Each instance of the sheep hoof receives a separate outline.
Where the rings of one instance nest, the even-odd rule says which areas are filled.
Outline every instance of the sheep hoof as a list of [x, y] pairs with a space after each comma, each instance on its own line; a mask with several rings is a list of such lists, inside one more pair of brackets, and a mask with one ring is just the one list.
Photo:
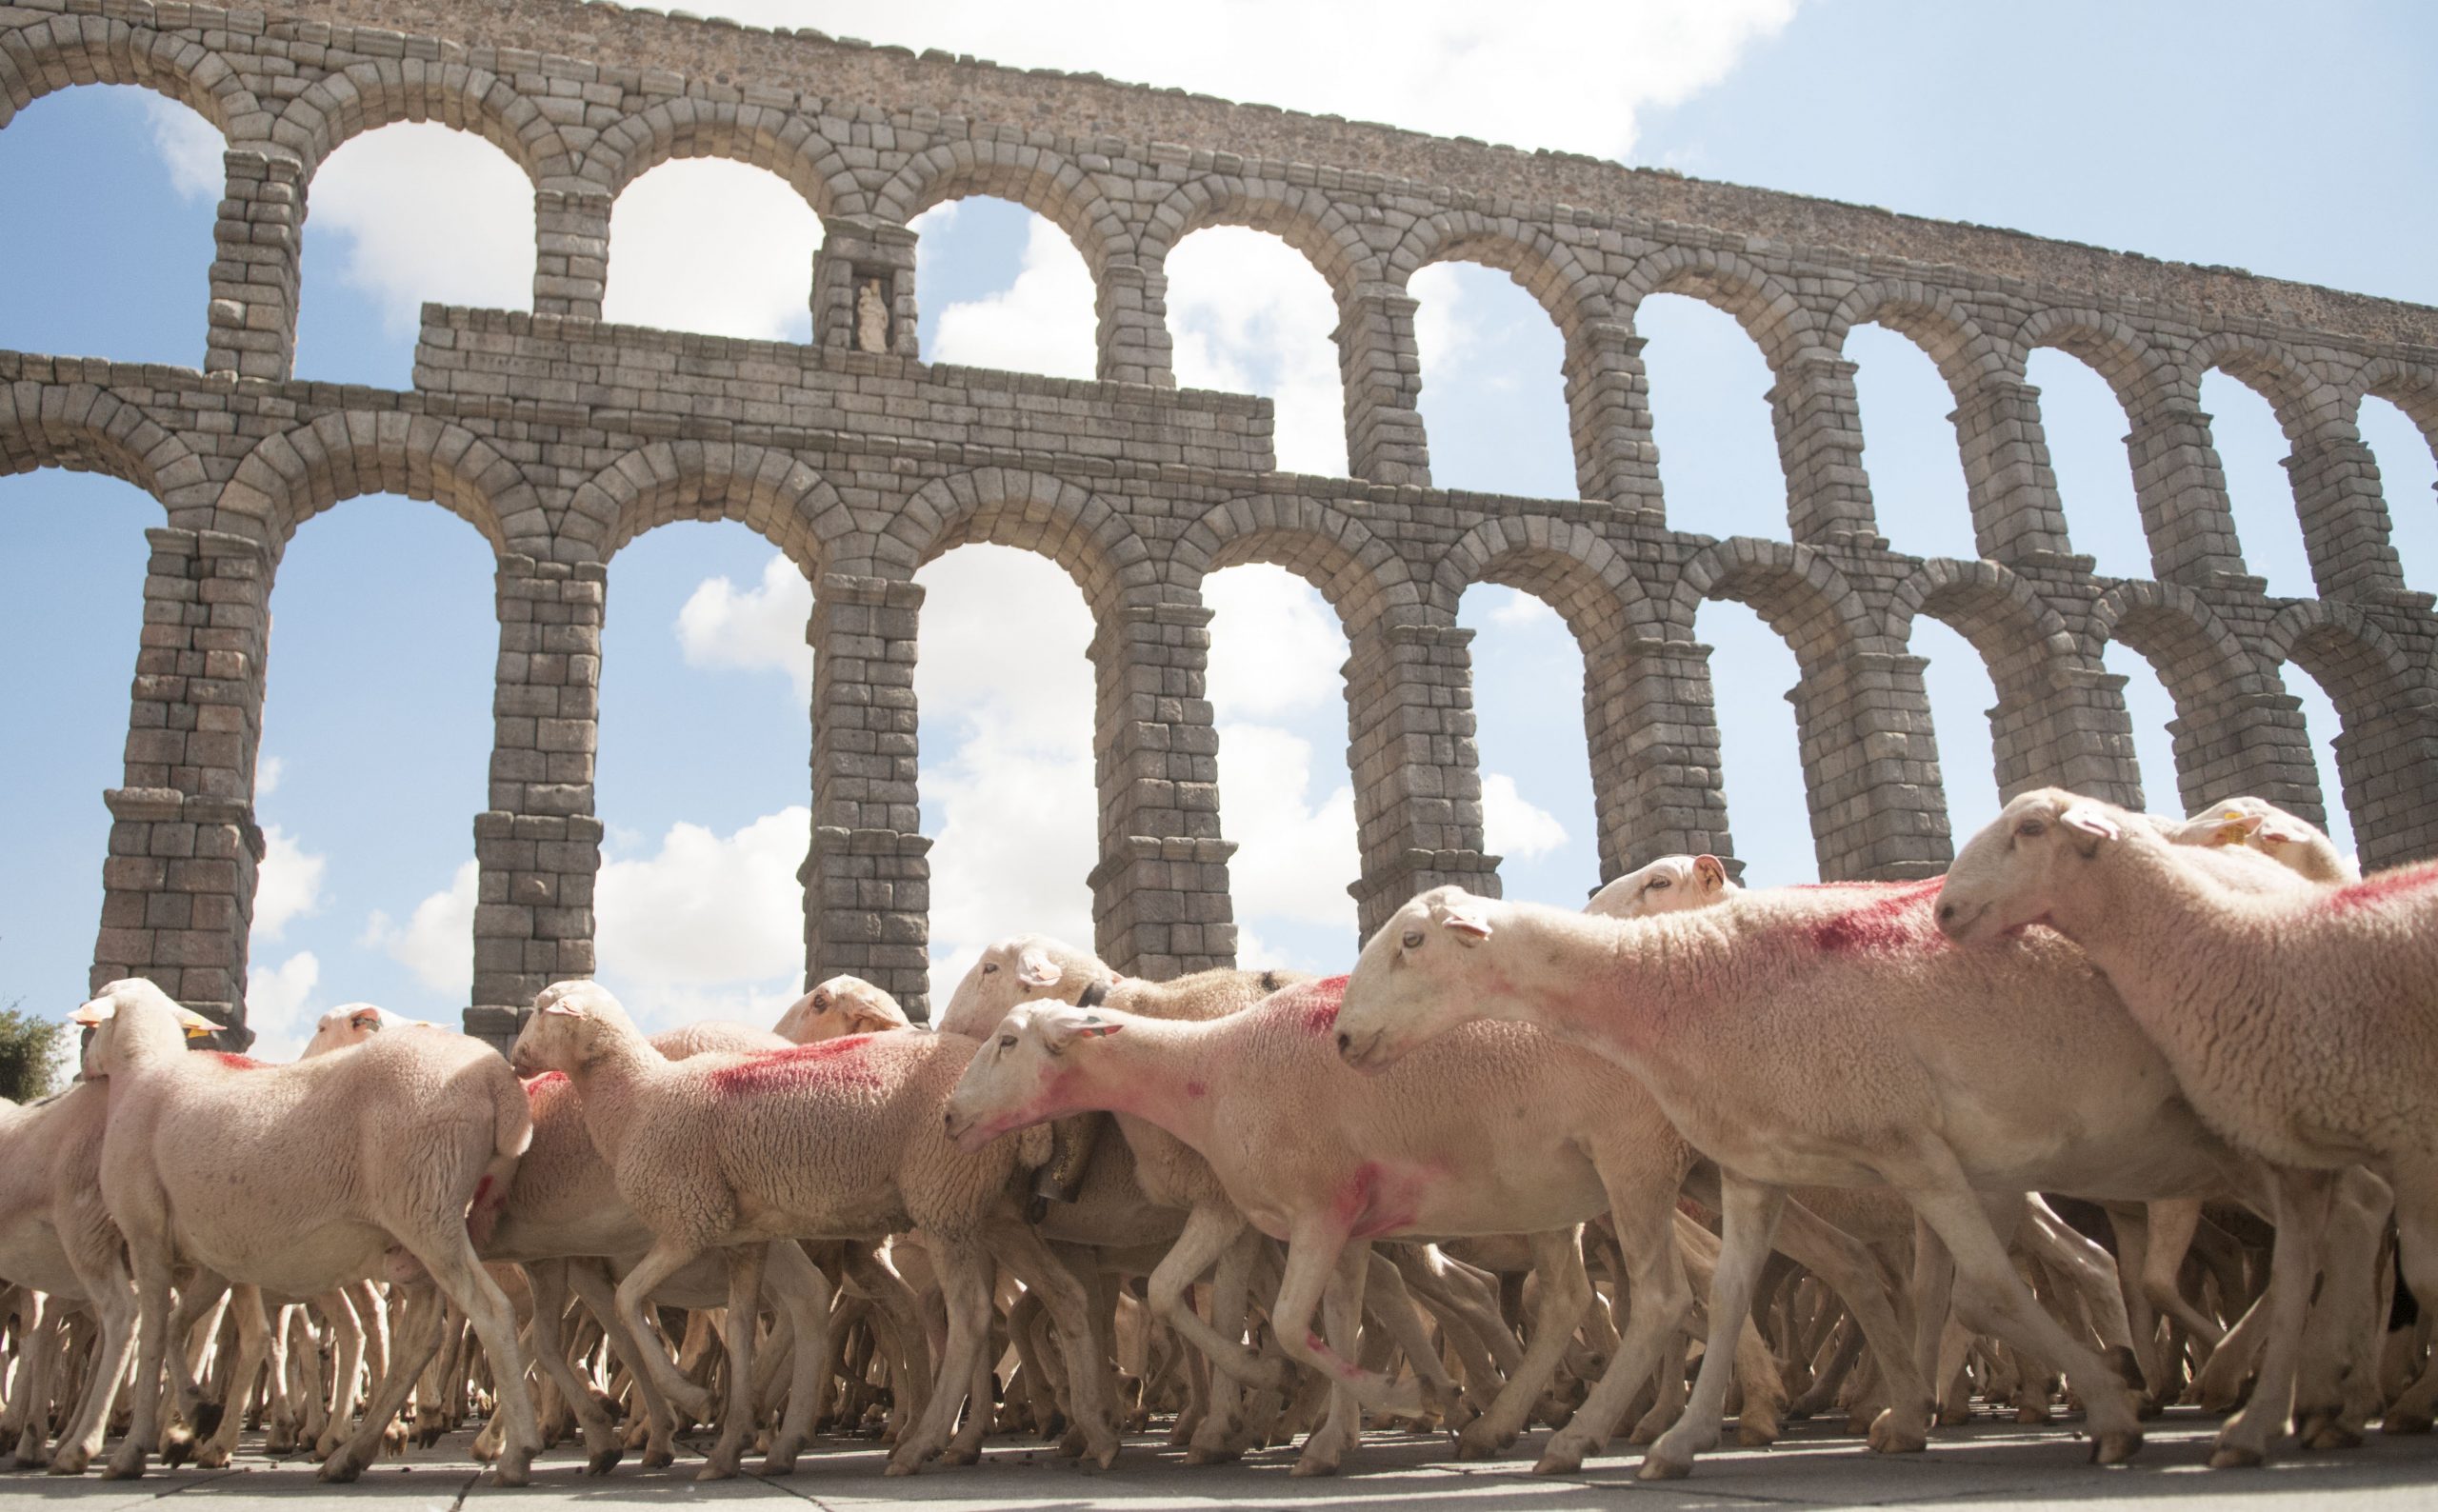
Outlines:
[[342, 1453], [324, 1462], [318, 1473], [318, 1478], [321, 1482], [330, 1483], [349, 1483], [353, 1482], [361, 1475], [362, 1466], [350, 1456]]
[[1533, 1468], [1533, 1474], [1548, 1476], [1573, 1474], [1580, 1470], [1586, 1456], [1585, 1450], [1579, 1445], [1553, 1440]]
[[936, 1462], [947, 1465], [969, 1465], [979, 1463], [983, 1455], [978, 1445], [951, 1443], [937, 1458]]
[[2139, 1430], [2102, 1433], [2095, 1436], [2091, 1460], [2096, 1463], [2107, 1465], [2122, 1463], [2130, 1460], [2143, 1444], [2143, 1436]]
[[194, 1465], [200, 1469], [219, 1469], [228, 1467], [230, 1458], [230, 1447], [216, 1443], [206, 1443], [194, 1457]]
[[1495, 1459], [1506, 1446], [1494, 1431], [1485, 1426], [1487, 1420], [1476, 1419], [1456, 1436], [1457, 1458], [1461, 1461], [1475, 1461]]
[[[81, 1475], [90, 1466], [90, 1455], [81, 1444], [61, 1448], [50, 1461], [47, 1468], [49, 1474], [64, 1476]], [[40, 1461], [30, 1462], [21, 1456], [18, 1462], [29, 1469]]]
[[1333, 1476], [1338, 1472], [1338, 1462], [1332, 1458], [1315, 1458], [1307, 1456], [1298, 1460], [1290, 1471], [1291, 1477], [1304, 1478]]
[[492, 1484], [502, 1487], [521, 1487], [530, 1483], [530, 1470], [525, 1455], [503, 1456], [492, 1469]]
[[1873, 1452], [1886, 1454], [1925, 1452], [1927, 1448], [1927, 1433], [1899, 1422], [1892, 1409], [1884, 1409], [1867, 1429], [1867, 1443]]
[[1112, 1441], [1098, 1448], [1089, 1451], [1084, 1459], [1102, 1470], [1111, 1469], [1119, 1457], [1121, 1445], [1118, 1442]]
[[766, 1476], [787, 1476], [796, 1473], [799, 1455], [795, 1451], [784, 1455], [773, 1453], [767, 1456], [760, 1473]]
[[912, 1476], [918, 1472], [919, 1464], [914, 1459], [892, 1456], [883, 1473], [888, 1477], [900, 1477]]
[[1646, 1455], [1636, 1472], [1636, 1480], [1649, 1481], [1682, 1479], [1688, 1476], [1691, 1467], [1689, 1461], [1665, 1458], [1654, 1452]]
[[2363, 1435], [2331, 1419], [2310, 1428], [2301, 1436], [2302, 1446], [2308, 1450], [2322, 1451], [2347, 1450], [2360, 1448], [2364, 1442]]
[[2428, 1433], [2432, 1426], [2432, 1418], [2428, 1414], [2415, 1411], [2398, 1411], [2390, 1409], [2382, 1419], [2381, 1433], [2390, 1435], [2413, 1435]]
[[1229, 1444], [1209, 1444], [1196, 1442], [1189, 1448], [1185, 1462], [1191, 1465], [1205, 1465], [1231, 1462], [1241, 1458], [1240, 1451]]
[[2211, 1469], [2258, 1468], [2265, 1463], [2265, 1454], [2259, 1449], [2248, 1446], [2221, 1442], [2213, 1452], [2208, 1462]]
[[614, 1445], [592, 1454], [587, 1462], [584, 1473], [596, 1476], [608, 1475], [623, 1457], [623, 1448]]
[[736, 1465], [710, 1459], [700, 1468], [694, 1478], [698, 1482], [705, 1482], [730, 1479], [736, 1475]]
[[2027, 1404], [2018, 1407], [2014, 1421], [2020, 1425], [2041, 1425], [2053, 1422], [2051, 1411], [2045, 1405]]
[[1735, 1435], [1739, 1445], [1747, 1447], [1766, 1447], [1775, 1442], [1779, 1435], [1774, 1426], [1764, 1422], [1739, 1422]]

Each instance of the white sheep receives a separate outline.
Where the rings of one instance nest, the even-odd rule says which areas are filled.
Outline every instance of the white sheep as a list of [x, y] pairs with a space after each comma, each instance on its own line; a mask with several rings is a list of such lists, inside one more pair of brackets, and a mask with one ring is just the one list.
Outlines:
[[2168, 839], [2180, 845], [2207, 846], [2240, 846], [2258, 850], [2308, 880], [2328, 885], [2344, 885], [2362, 880], [2358, 863], [2339, 850], [2329, 836], [2308, 821], [2257, 797], [2241, 796], [2212, 805], [2186, 821], [2161, 823], [2157, 826]]
[[[101, 1159], [101, 1186], [110, 1215], [128, 1243], [140, 1306], [134, 1424], [109, 1466], [111, 1477], [139, 1475], [155, 1436], [173, 1261], [196, 1263], [230, 1282], [307, 1297], [367, 1275], [390, 1253], [411, 1259], [473, 1323], [499, 1377], [498, 1409], [509, 1421], [495, 1476], [502, 1484], [525, 1484], [539, 1440], [511, 1308], [472, 1250], [467, 1214], [510, 1174], [531, 1133], [524, 1091], [494, 1052], [463, 1035], [384, 1034], [348, 1053], [269, 1066], [216, 1053], [189, 1054], [184, 1041], [195, 1019], [146, 980], [114, 982], [70, 1017], [95, 1031], [86, 1052], [86, 1073], [109, 1078], [109, 1117]], [[439, 1300], [419, 1287], [389, 1368], [359, 1431], [322, 1465], [323, 1480], [350, 1481], [366, 1466], [436, 1340]], [[278, 1181], [230, 1184], [230, 1170], [278, 1171]]]
[[1119, 975], [1090, 953], [1046, 935], [1024, 934], [1007, 937], [987, 947], [955, 986], [937, 1025], [940, 1031], [978, 1038], [988, 1035], [1007, 1012], [1022, 1002], [1051, 997], [1073, 1003], [1096, 985], [1106, 990], [1117, 981]]
[[1594, 893], [1582, 911], [1596, 916], [1618, 918], [1648, 917], [1660, 913], [1703, 906], [1741, 890], [1728, 876], [1725, 866], [1716, 856], [1706, 854], [1663, 856], [1605, 885]]
[[[2393, 1185], [2401, 1267], [2417, 1295], [2438, 1296], [2438, 865], [2421, 864], [2331, 889], [2242, 891], [2124, 811], [2056, 788], [2021, 795], [1961, 850], [1937, 904], [1939, 927], [1956, 941], [1995, 942], [2041, 922], [2078, 941], [2121, 994], [2206, 1121], [2231, 1143], [2271, 1164], [2282, 1199], [2270, 1288], [2271, 1327], [2253, 1400], [2222, 1435], [2214, 1462], [2257, 1463], [2288, 1417], [2332, 1173], [2359, 1162]], [[2438, 1368], [2428, 1370], [2388, 1413], [2393, 1431], [2427, 1430], [2438, 1394]]]
[[789, 1005], [774, 1027], [775, 1034], [793, 1043], [806, 1044], [847, 1035], [910, 1027], [911, 1022], [891, 994], [860, 977], [841, 974], [828, 979]]
[[[1440, 1033], [1483, 1016], [1529, 1021], [1590, 1046], [1632, 1069], [1688, 1138], [1726, 1170], [1725, 1243], [1710, 1319], [1741, 1317], [1787, 1186], [1887, 1183], [1900, 1190], [1944, 1243], [1957, 1268], [1955, 1304], [1968, 1324], [2066, 1369], [2086, 1404], [2099, 1460], [2114, 1463], [2137, 1451], [2142, 1434], [2126, 1385], [2100, 1357], [2042, 1312], [2016, 1275], [1984, 1211], [1988, 1201], [2037, 1189], [2121, 1199], [2212, 1194], [2245, 1163], [2206, 1130], [2180, 1098], [2168, 1066], [2076, 950], [2051, 935], [1986, 954], [1948, 948], [1930, 921], [1931, 884], [1835, 885], [1742, 893], [1719, 905], [1644, 920], [1612, 921], [1438, 887], [1407, 904], [1365, 946], [1337, 1023], [1341, 1053], [1355, 1066], [1386, 1065]], [[1705, 1368], [1687, 1416], [1646, 1457], [1645, 1477], [1681, 1474], [1715, 1438], [1725, 1372]]]
[[[137, 1309], [122, 1239], [110, 1218], [100, 1191], [100, 1158], [108, 1109], [107, 1084], [88, 1080], [58, 1095], [23, 1107], [0, 1100], [0, 1283], [13, 1283], [50, 1296], [50, 1310], [80, 1305], [90, 1308], [102, 1326], [76, 1415], [61, 1433], [48, 1464], [54, 1474], [80, 1474], [99, 1451], [134, 1338]], [[48, 1381], [27, 1386], [31, 1401], [10, 1404], [28, 1409], [16, 1451], [19, 1464], [41, 1463]], [[50, 1350], [38, 1347], [33, 1359], [46, 1360]]]

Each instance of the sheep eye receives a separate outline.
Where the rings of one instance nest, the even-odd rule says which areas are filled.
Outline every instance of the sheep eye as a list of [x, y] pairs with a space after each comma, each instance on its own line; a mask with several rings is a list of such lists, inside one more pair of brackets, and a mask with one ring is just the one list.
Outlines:
[[982, 966], [983, 974], [989, 974], [994, 973], [1000, 968], [996, 963], [985, 962]]
[[1013, 1048], [1016, 1043], [1015, 1035], [1010, 1034], [1001, 1036], [998, 1043], [1001, 1048]]
[[2028, 818], [2019, 824], [2016, 833], [2020, 836], [2030, 838], [2036, 838], [2045, 833], [2046, 826], [2043, 821], [2036, 818]]
[[1672, 885], [1672, 879], [1664, 876], [1654, 878], [1647, 883], [1647, 890], [1658, 890], [1667, 888]]
[[1419, 929], [1413, 929], [1404, 933], [1402, 937], [1402, 945], [1409, 949], [1421, 947], [1426, 938], [1425, 932]]

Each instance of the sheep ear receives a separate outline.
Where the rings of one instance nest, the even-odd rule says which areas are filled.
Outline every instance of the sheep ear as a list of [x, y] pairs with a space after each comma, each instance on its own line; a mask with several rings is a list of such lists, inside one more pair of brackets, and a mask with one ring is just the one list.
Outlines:
[[1463, 943], [1471, 944], [1490, 938], [1493, 930], [1485, 912], [1477, 906], [1467, 905], [1442, 905], [1439, 911], [1439, 921], [1442, 926], [1455, 934]]
[[1122, 1025], [1092, 1013], [1079, 1016], [1063, 1016], [1044, 1022], [1044, 1045], [1050, 1055], [1059, 1055], [1078, 1040], [1095, 1039], [1117, 1033]]
[[541, 1010], [546, 1015], [553, 1015], [576, 1018], [584, 1018], [588, 1016], [584, 1007], [565, 996], [554, 1000]]
[[[2061, 825], [2092, 842], [2112, 842], [2122, 839], [2122, 828], [2095, 805], [2086, 801], [2078, 801], [2068, 806], [2057, 817]], [[2086, 856], [2095, 853], [2096, 844], [2081, 844], [2077, 846]]]
[[2265, 820], [2258, 822], [2257, 836], [2264, 841], [2287, 844], [2305, 844], [2311, 838], [2306, 831], [2289, 825]]
[[350, 1015], [349, 1023], [350, 1027], [360, 1031], [376, 1032], [385, 1027], [383, 1016], [378, 1007], [369, 1007], [357, 1010]]
[[116, 1005], [109, 999], [97, 999], [83, 1004], [69, 1015], [69, 1022], [87, 1027], [95, 1026], [114, 1017]]
[[1030, 988], [1048, 988], [1056, 986], [1063, 974], [1062, 969], [1049, 954], [1038, 947], [1027, 947], [1020, 954], [1016, 978], [1021, 985]]
[[182, 1006], [176, 1009], [176, 1021], [189, 1037], [192, 1038], [221, 1031], [223, 1025]]
[[1714, 892], [1722, 889], [1728, 881], [1723, 864], [1716, 856], [1706, 853], [1695, 857], [1692, 865], [1695, 881], [1704, 892]]

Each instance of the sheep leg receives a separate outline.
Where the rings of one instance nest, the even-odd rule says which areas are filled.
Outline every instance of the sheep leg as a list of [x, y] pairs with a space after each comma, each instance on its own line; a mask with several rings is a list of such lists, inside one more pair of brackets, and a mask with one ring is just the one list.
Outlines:
[[2089, 1323], [2128, 1385], [2139, 1384], [2139, 1361], [2132, 1348], [2132, 1331], [2125, 1303], [2123, 1283], [2116, 1262], [2105, 1249], [2067, 1224], [2036, 1194], [2026, 1194], [2025, 1212], [2030, 1222], [2019, 1231], [2019, 1242], [2070, 1289], [2088, 1311]]
[[600, 1323], [617, 1359], [623, 1361], [642, 1404], [647, 1429], [646, 1444], [639, 1463], [646, 1468], [659, 1468], [674, 1462], [676, 1423], [673, 1410], [646, 1362], [649, 1353], [667, 1361], [656, 1332], [648, 1329], [640, 1337], [630, 1328], [619, 1308], [606, 1263], [596, 1259], [578, 1259], [567, 1263], [567, 1282]]
[[64, 1246], [102, 1327], [76, 1415], [56, 1442], [49, 1466], [51, 1474], [81, 1474], [103, 1446], [112, 1408], [133, 1349], [138, 1305], [123, 1247], [114, 1229], [91, 1236], [63, 1231]]
[[2260, 1465], [2266, 1459], [2270, 1440], [2284, 1432], [2292, 1410], [2299, 1355], [2335, 1183], [2333, 1172], [2269, 1167], [2275, 1194], [2273, 1243], [2268, 1293], [2264, 1299], [2268, 1319], [2258, 1382], [2247, 1404], [2222, 1427], [2210, 1462], [2212, 1468]]
[[833, 1297], [828, 1279], [795, 1241], [782, 1241], [770, 1245], [767, 1264], [771, 1291], [794, 1332], [794, 1353], [788, 1405], [766, 1457], [764, 1474], [790, 1474], [811, 1431], [829, 1349]]
[[894, 1398], [892, 1416], [902, 1428], [919, 1414], [932, 1389], [928, 1335], [917, 1298], [905, 1282], [873, 1246], [851, 1243], [845, 1250], [846, 1274], [874, 1303], [887, 1326], [875, 1331], [889, 1350], [889, 1367]]
[[1787, 1203], [1772, 1243], [1782, 1253], [1813, 1272], [1836, 1296], [1854, 1323], [1889, 1389], [1889, 1404], [1868, 1423], [1868, 1443], [1874, 1452], [1916, 1453], [1925, 1449], [1931, 1408], [1930, 1389], [1919, 1370], [1878, 1265], [1866, 1246], [1842, 1229], [1823, 1220], [1798, 1201]]
[[315, 1305], [299, 1305], [291, 1332], [290, 1358], [298, 1363], [300, 1405], [299, 1427], [299, 1446], [309, 1448], [327, 1432], [330, 1415], [329, 1382], [326, 1372], [331, 1363], [321, 1346]]
[[[1601, 1174], [1608, 1196], [1628, 1301], [1625, 1328], [1603, 1374], [1567, 1424], [1552, 1436], [1534, 1470], [1540, 1474], [1572, 1474], [1589, 1456], [1602, 1450], [1640, 1391], [1660, 1367], [1669, 1343], [1676, 1338], [1693, 1304], [1674, 1230], [1678, 1172], [1604, 1169]], [[1669, 1365], [1682, 1378], [1681, 1355]]]
[[725, 1252], [729, 1279], [723, 1344], [728, 1358], [728, 1402], [718, 1439], [695, 1479], [701, 1481], [731, 1479], [737, 1473], [746, 1439], [754, 1426], [756, 1416], [753, 1360], [762, 1275], [766, 1263], [767, 1244], [750, 1243], [730, 1247]]
[[2370, 1380], [2375, 1372], [2371, 1352], [2385, 1314], [2377, 1310], [2382, 1252], [2393, 1203], [2390, 1189], [2376, 1176], [2359, 1165], [2342, 1170], [2335, 1179], [2321, 1256], [2322, 1281], [2305, 1328], [2296, 1387], [2295, 1419], [2297, 1435], [2306, 1449], [2358, 1448], [2366, 1423], [2383, 1405]]
[[355, 1432], [322, 1466], [318, 1478], [325, 1482], [353, 1482], [372, 1459], [390, 1423], [400, 1413], [426, 1363], [439, 1349], [446, 1310], [436, 1287], [421, 1283], [409, 1290], [404, 1313], [392, 1336], [383, 1375], [375, 1387], [364, 1420]]
[[1082, 1284], [1029, 1224], [1011, 1218], [992, 1222], [988, 1227], [993, 1250], [1029, 1290], [1040, 1296], [1056, 1327], [1069, 1383], [1071, 1415], [1085, 1441], [1083, 1456], [1106, 1469], [1114, 1462], [1121, 1445], [1108, 1391], [1107, 1352], [1094, 1323], [1100, 1309]]
[[2211, 1349], [2223, 1342], [2227, 1329], [2183, 1296], [2180, 1280], [2184, 1261], [2193, 1243], [2204, 1216], [2202, 1200], [2196, 1198], [2151, 1202], [2146, 1205], [2148, 1244], [2139, 1281], [2140, 1289], [2154, 1310], [2170, 1318]]
[[65, 1341], [55, 1336], [69, 1305], [64, 1299], [26, 1290], [20, 1317], [19, 1350], [22, 1362], [14, 1397], [10, 1404], [19, 1434], [14, 1462], [29, 1468], [45, 1463], [53, 1392], [51, 1377]]
[[[1360, 1353], [1358, 1332], [1370, 1247], [1368, 1240], [1344, 1243], [1328, 1273], [1322, 1304], [1328, 1340], [1323, 1349], [1345, 1366], [1337, 1372], [1323, 1371], [1319, 1379], [1328, 1383], [1328, 1410], [1321, 1423], [1311, 1431], [1290, 1474], [1299, 1478], [1335, 1474], [1344, 1455], [1359, 1445], [1363, 1402], [1349, 1377], [1370, 1374], [1352, 1363]], [[1295, 1262], [1294, 1247], [1290, 1241], [1289, 1269], [1291, 1278]]]
[[1409, 1413], [1420, 1410], [1419, 1395], [1409, 1387], [1402, 1391], [1386, 1377], [1366, 1370], [1310, 1327], [1316, 1308], [1349, 1243], [1346, 1229], [1330, 1222], [1307, 1221], [1295, 1225], [1289, 1236], [1286, 1266], [1272, 1312], [1273, 1331], [1283, 1351], [1294, 1362], [1352, 1391], [1361, 1405], [1385, 1412]]
[[[651, 1326], [644, 1309], [652, 1292], [702, 1254], [702, 1246], [692, 1242], [662, 1236], [616, 1286], [614, 1313], [628, 1332], [640, 1343], [649, 1336]], [[663, 1351], [641, 1346], [629, 1362], [651, 1379], [666, 1402], [689, 1414], [696, 1422], [709, 1422], [712, 1406], [708, 1389], [683, 1376]]]
[[1454, 1355], [1465, 1383], [1459, 1405], [1476, 1418], [1481, 1412], [1480, 1402], [1493, 1397], [1504, 1377], [1495, 1364], [1489, 1348], [1482, 1340], [1474, 1309], [1449, 1282], [1444, 1256], [1433, 1246], [1399, 1246], [1391, 1253], [1409, 1290], [1431, 1310], [1440, 1325], [1443, 1343]]
[[606, 1475], [624, 1455], [616, 1429], [590, 1385], [576, 1371], [567, 1357], [561, 1324], [568, 1299], [568, 1261], [528, 1262], [524, 1266], [533, 1302], [531, 1332], [532, 1353], [535, 1363], [556, 1383], [562, 1399], [574, 1415], [588, 1451], [587, 1474]]
[[470, 1323], [489, 1360], [496, 1391], [495, 1410], [507, 1423], [493, 1475], [495, 1485], [521, 1486], [530, 1482], [530, 1465], [540, 1445], [539, 1428], [527, 1381], [527, 1363], [519, 1346], [513, 1307], [475, 1255], [462, 1216], [450, 1213], [424, 1233], [401, 1239], [452, 1305]]
[[[2425, 1166], [2405, 1166], [2401, 1163], [2388, 1173], [2393, 1189], [2397, 1228], [2397, 1263], [2425, 1321], [2438, 1310], [2438, 1171]], [[2385, 1413], [2381, 1430], [2391, 1435], [2429, 1432], [2434, 1415], [2438, 1415], [2438, 1352], [2433, 1353], [2420, 1374]]]
[[978, 1413], [988, 1409], [988, 1400], [969, 1401], [977, 1362], [989, 1338], [992, 1310], [991, 1287], [994, 1266], [979, 1245], [969, 1240], [951, 1242], [932, 1237], [933, 1259], [946, 1306], [948, 1330], [947, 1346], [934, 1378], [936, 1387], [912, 1433], [903, 1437], [891, 1455], [885, 1474], [895, 1477], [913, 1474], [947, 1444], [961, 1406]]
[[1183, 1230], [1148, 1279], [1148, 1304], [1152, 1317], [1179, 1333], [1221, 1371], [1239, 1382], [1260, 1389], [1286, 1390], [1291, 1375], [1282, 1361], [1262, 1359], [1242, 1343], [1241, 1336], [1230, 1340], [1204, 1322], [1185, 1299], [1188, 1286], [1219, 1263], [1249, 1226], [1231, 1205], [1213, 1202], [1197, 1204], [1189, 1215]]
[[1490, 1459], [1513, 1446], [1530, 1413], [1555, 1375], [1592, 1298], [1581, 1249], [1581, 1227], [1529, 1234], [1533, 1268], [1541, 1283], [1534, 1323], [1519, 1370], [1505, 1382], [1487, 1409], [1457, 1435], [1459, 1459]]
[[[1712, 1280], [1705, 1351], [1690, 1400], [1675, 1424], [1649, 1448], [1637, 1473], [1640, 1480], [1680, 1478], [1689, 1473], [1694, 1457], [1718, 1443], [1726, 1392], [1733, 1372], [1733, 1359], [1742, 1324], [1749, 1319], [1754, 1287], [1769, 1251], [1770, 1238], [1787, 1195], [1782, 1187], [1746, 1181], [1722, 1171], [1722, 1244]], [[1638, 1293], [1633, 1303], [1638, 1313], [1642, 1302]]]
[[169, 1343], [171, 1274], [165, 1248], [140, 1243], [130, 1233], [130, 1247], [138, 1298], [137, 1360], [131, 1425], [104, 1473], [104, 1479], [128, 1479], [140, 1476], [159, 1430], [164, 1363]]
[[[1263, 1236], [1248, 1224], [1239, 1231], [1217, 1262], [1209, 1294], [1213, 1332], [1222, 1339], [1242, 1340], [1246, 1332], [1250, 1275], [1263, 1243]], [[1215, 1463], [1241, 1456], [1248, 1391], [1237, 1378], [1218, 1368], [1213, 1361], [1208, 1411], [1194, 1431], [1187, 1458], [1193, 1464]]]
[[1369, 1316], [1379, 1318], [1392, 1347], [1402, 1351], [1415, 1375], [1444, 1406], [1414, 1422], [1418, 1431], [1429, 1431], [1434, 1422], [1454, 1414], [1460, 1392], [1422, 1322], [1419, 1305], [1407, 1287], [1398, 1267], [1375, 1248], [1369, 1263], [1369, 1285], [1379, 1293], [1369, 1304]]

